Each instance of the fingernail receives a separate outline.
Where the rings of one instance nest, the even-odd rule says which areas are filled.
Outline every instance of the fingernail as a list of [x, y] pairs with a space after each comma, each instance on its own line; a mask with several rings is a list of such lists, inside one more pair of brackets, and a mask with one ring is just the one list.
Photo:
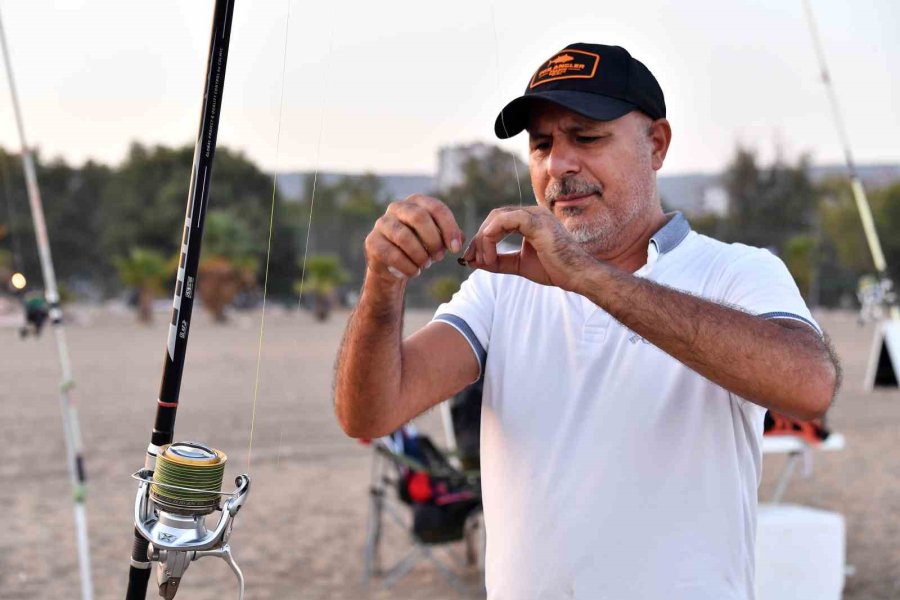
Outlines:
[[405, 275], [394, 267], [388, 266], [387, 269], [390, 274], [399, 279], [404, 279]]
[[436, 258], [437, 258], [437, 261], [440, 261], [444, 259], [445, 255], [445, 251], [444, 250], [440, 250], [438, 254]]
[[424, 267], [424, 269], [428, 269], [433, 263], [431, 259], [430, 260], [429, 258]]
[[422, 269], [421, 269], [417, 270], [417, 271], [415, 275], [417, 277], [422, 274]]
[[459, 240], [460, 239], [454, 239], [451, 243], [451, 250], [454, 254], [459, 252], [461, 248], [461, 244]]

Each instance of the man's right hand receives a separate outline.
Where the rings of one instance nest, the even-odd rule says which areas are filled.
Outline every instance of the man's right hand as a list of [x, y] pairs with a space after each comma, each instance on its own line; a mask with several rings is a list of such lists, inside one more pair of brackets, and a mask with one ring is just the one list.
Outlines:
[[365, 249], [368, 270], [384, 281], [396, 284], [418, 275], [433, 263], [443, 259], [447, 251], [458, 253], [463, 247], [464, 235], [449, 208], [438, 199], [422, 195], [414, 194], [403, 200], [389, 204], [385, 214], [377, 220], [372, 231], [366, 238]]
[[480, 365], [465, 337], [447, 323], [433, 322], [407, 338], [403, 338], [403, 299], [405, 283], [436, 261], [443, 259], [447, 252], [459, 253], [463, 246], [463, 234], [447, 206], [435, 198], [415, 195], [389, 205], [366, 239], [365, 248], [367, 263], [366, 281], [358, 304], [348, 323], [337, 362], [335, 381], [335, 411], [341, 426], [348, 435], [355, 437], [378, 437], [383, 436], [459, 391], [478, 377]]

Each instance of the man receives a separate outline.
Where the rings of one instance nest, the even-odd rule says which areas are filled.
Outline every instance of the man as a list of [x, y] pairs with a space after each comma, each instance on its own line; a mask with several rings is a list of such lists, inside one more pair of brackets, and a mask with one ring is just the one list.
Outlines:
[[[342, 426], [350, 436], [382, 436], [484, 375], [482, 427], [482, 473], [487, 541], [486, 583], [490, 599], [516, 600], [536, 598], [741, 600], [752, 599], [757, 492], [761, 469], [761, 437], [765, 408], [809, 420], [826, 412], [837, 386], [837, 366], [785, 266], [768, 251], [737, 244], [725, 244], [691, 231], [682, 214], [663, 215], [655, 181], [672, 139], [662, 91], [650, 71], [621, 47], [574, 43], [547, 60], [532, 77], [524, 95], [505, 106], [494, 127], [501, 139], [528, 129], [530, 174], [538, 206], [499, 208], [487, 217], [461, 259], [475, 270], [450, 303], [440, 306], [433, 322], [404, 340], [401, 336], [405, 282], [462, 245], [462, 235], [449, 209], [434, 197], [414, 196], [390, 205], [366, 241], [367, 273], [360, 303], [349, 324], [340, 354], [336, 379], [336, 412]], [[497, 255], [497, 243], [512, 232], [525, 238], [519, 252]]]

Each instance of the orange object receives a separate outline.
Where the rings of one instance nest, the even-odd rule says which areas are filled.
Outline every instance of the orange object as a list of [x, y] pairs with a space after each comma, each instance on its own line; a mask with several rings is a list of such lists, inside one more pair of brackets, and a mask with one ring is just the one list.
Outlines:
[[820, 419], [809, 421], [801, 421], [775, 412], [770, 410], [766, 413], [764, 428], [764, 435], [789, 435], [801, 438], [808, 443], [812, 445], [817, 445], [827, 438], [830, 433], [825, 427], [824, 421]]

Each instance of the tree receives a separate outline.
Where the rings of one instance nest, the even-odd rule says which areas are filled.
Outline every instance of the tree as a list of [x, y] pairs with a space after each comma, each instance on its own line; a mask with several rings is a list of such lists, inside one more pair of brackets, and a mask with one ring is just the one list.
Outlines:
[[308, 294], [313, 298], [314, 313], [318, 321], [326, 321], [337, 300], [336, 295], [337, 288], [348, 280], [348, 273], [344, 270], [338, 257], [333, 255], [310, 256], [306, 263], [305, 273], [302, 279], [296, 282], [296, 290], [299, 295]]
[[[98, 217], [100, 209], [100, 197], [111, 176], [110, 168], [90, 162], [79, 168], [71, 167], [59, 158], [47, 164], [37, 151], [33, 151], [36, 173], [40, 188], [48, 235], [54, 260], [54, 266], [61, 285], [67, 284], [76, 289], [79, 282], [95, 287], [115, 282], [111, 260], [97, 243], [100, 232]], [[0, 195], [5, 196], [9, 238], [0, 241], [0, 245], [14, 251], [17, 267], [34, 279], [40, 269], [20, 155], [6, 152], [0, 147]], [[119, 255], [127, 253], [127, 248], [123, 248]]]
[[809, 234], [798, 234], [787, 240], [783, 256], [785, 264], [791, 273], [803, 297], [809, 301], [813, 282], [815, 275], [815, 261], [816, 241], [815, 237]]
[[143, 323], [148, 324], [152, 321], [152, 301], [164, 293], [165, 282], [171, 278], [172, 270], [169, 262], [159, 252], [141, 248], [133, 248], [126, 257], [117, 257], [114, 262], [122, 283], [137, 292], [137, 306], [138, 320]]
[[788, 240], [797, 234], [809, 231], [819, 196], [808, 176], [809, 162], [807, 157], [801, 157], [796, 165], [792, 166], [778, 159], [767, 167], [759, 166], [755, 151], [739, 146], [732, 161], [723, 176], [723, 182], [729, 198], [729, 207], [724, 236], [730, 241], [737, 241], [761, 247], [772, 248], [783, 254]]
[[841, 266], [860, 275], [865, 272], [873, 272], [874, 268], [871, 255], [865, 237], [860, 216], [848, 182], [844, 179], [829, 179], [820, 184], [820, 195], [819, 216], [823, 233], [833, 246]]
[[197, 291], [203, 301], [204, 306], [211, 314], [217, 323], [226, 321], [225, 309], [241, 291], [252, 289], [255, 285], [258, 263], [256, 256], [257, 246], [247, 225], [227, 211], [221, 210], [212, 210], [207, 213], [204, 234], [204, 251], [200, 261], [197, 280]]
[[900, 241], [897, 236], [891, 234], [900, 228], [900, 183], [895, 183], [889, 186], [873, 191], [869, 194], [874, 216], [876, 227], [879, 233], [890, 277], [896, 282], [900, 282]]
[[156, 251], [166, 256], [177, 254], [179, 250], [178, 244], [184, 221], [184, 206], [191, 166], [192, 152], [190, 148], [171, 149], [160, 146], [147, 148], [139, 144], [133, 144], [126, 159], [113, 175], [103, 194], [100, 220], [102, 233], [99, 242], [106, 252], [114, 256], [126, 254], [130, 248], [135, 246]]
[[10, 251], [0, 248], [0, 291], [4, 290], [6, 285], [9, 283], [13, 273], [13, 261], [12, 254]]
[[[185, 205], [193, 153], [192, 145], [179, 148], [151, 147], [133, 144], [126, 160], [114, 173], [103, 194], [100, 243], [106, 252], [119, 255], [136, 245], [171, 255], [177, 252], [185, 216]], [[273, 192], [273, 180], [241, 154], [221, 147], [217, 150], [207, 212], [225, 211], [237, 222], [254, 242], [251, 252], [257, 263], [264, 259], [272, 214], [273, 241], [270, 268], [274, 277], [270, 286], [271, 290], [289, 293], [295, 275], [297, 254], [297, 228], [290, 212], [285, 210], [279, 196]], [[204, 254], [208, 251], [204, 241]]]
[[106, 287], [114, 283], [111, 257], [103, 254], [103, 249], [97, 242], [100, 235], [99, 216], [101, 208], [101, 196], [111, 177], [111, 172], [108, 167], [89, 161], [79, 168], [70, 166], [59, 158], [42, 167], [38, 173], [55, 268], [63, 284], [76, 288], [76, 282], [83, 282], [90, 286]]
[[330, 184], [325, 184], [320, 180], [316, 184], [313, 198], [311, 177], [306, 183], [304, 196], [302, 223], [310, 222], [310, 200], [313, 200], [309, 249], [310, 254], [332, 255], [338, 258], [342, 267], [347, 269], [349, 280], [356, 284], [361, 284], [365, 268], [365, 261], [363, 253], [364, 242], [375, 221], [384, 211], [389, 198], [377, 176], [370, 174], [359, 176], [345, 176]]

